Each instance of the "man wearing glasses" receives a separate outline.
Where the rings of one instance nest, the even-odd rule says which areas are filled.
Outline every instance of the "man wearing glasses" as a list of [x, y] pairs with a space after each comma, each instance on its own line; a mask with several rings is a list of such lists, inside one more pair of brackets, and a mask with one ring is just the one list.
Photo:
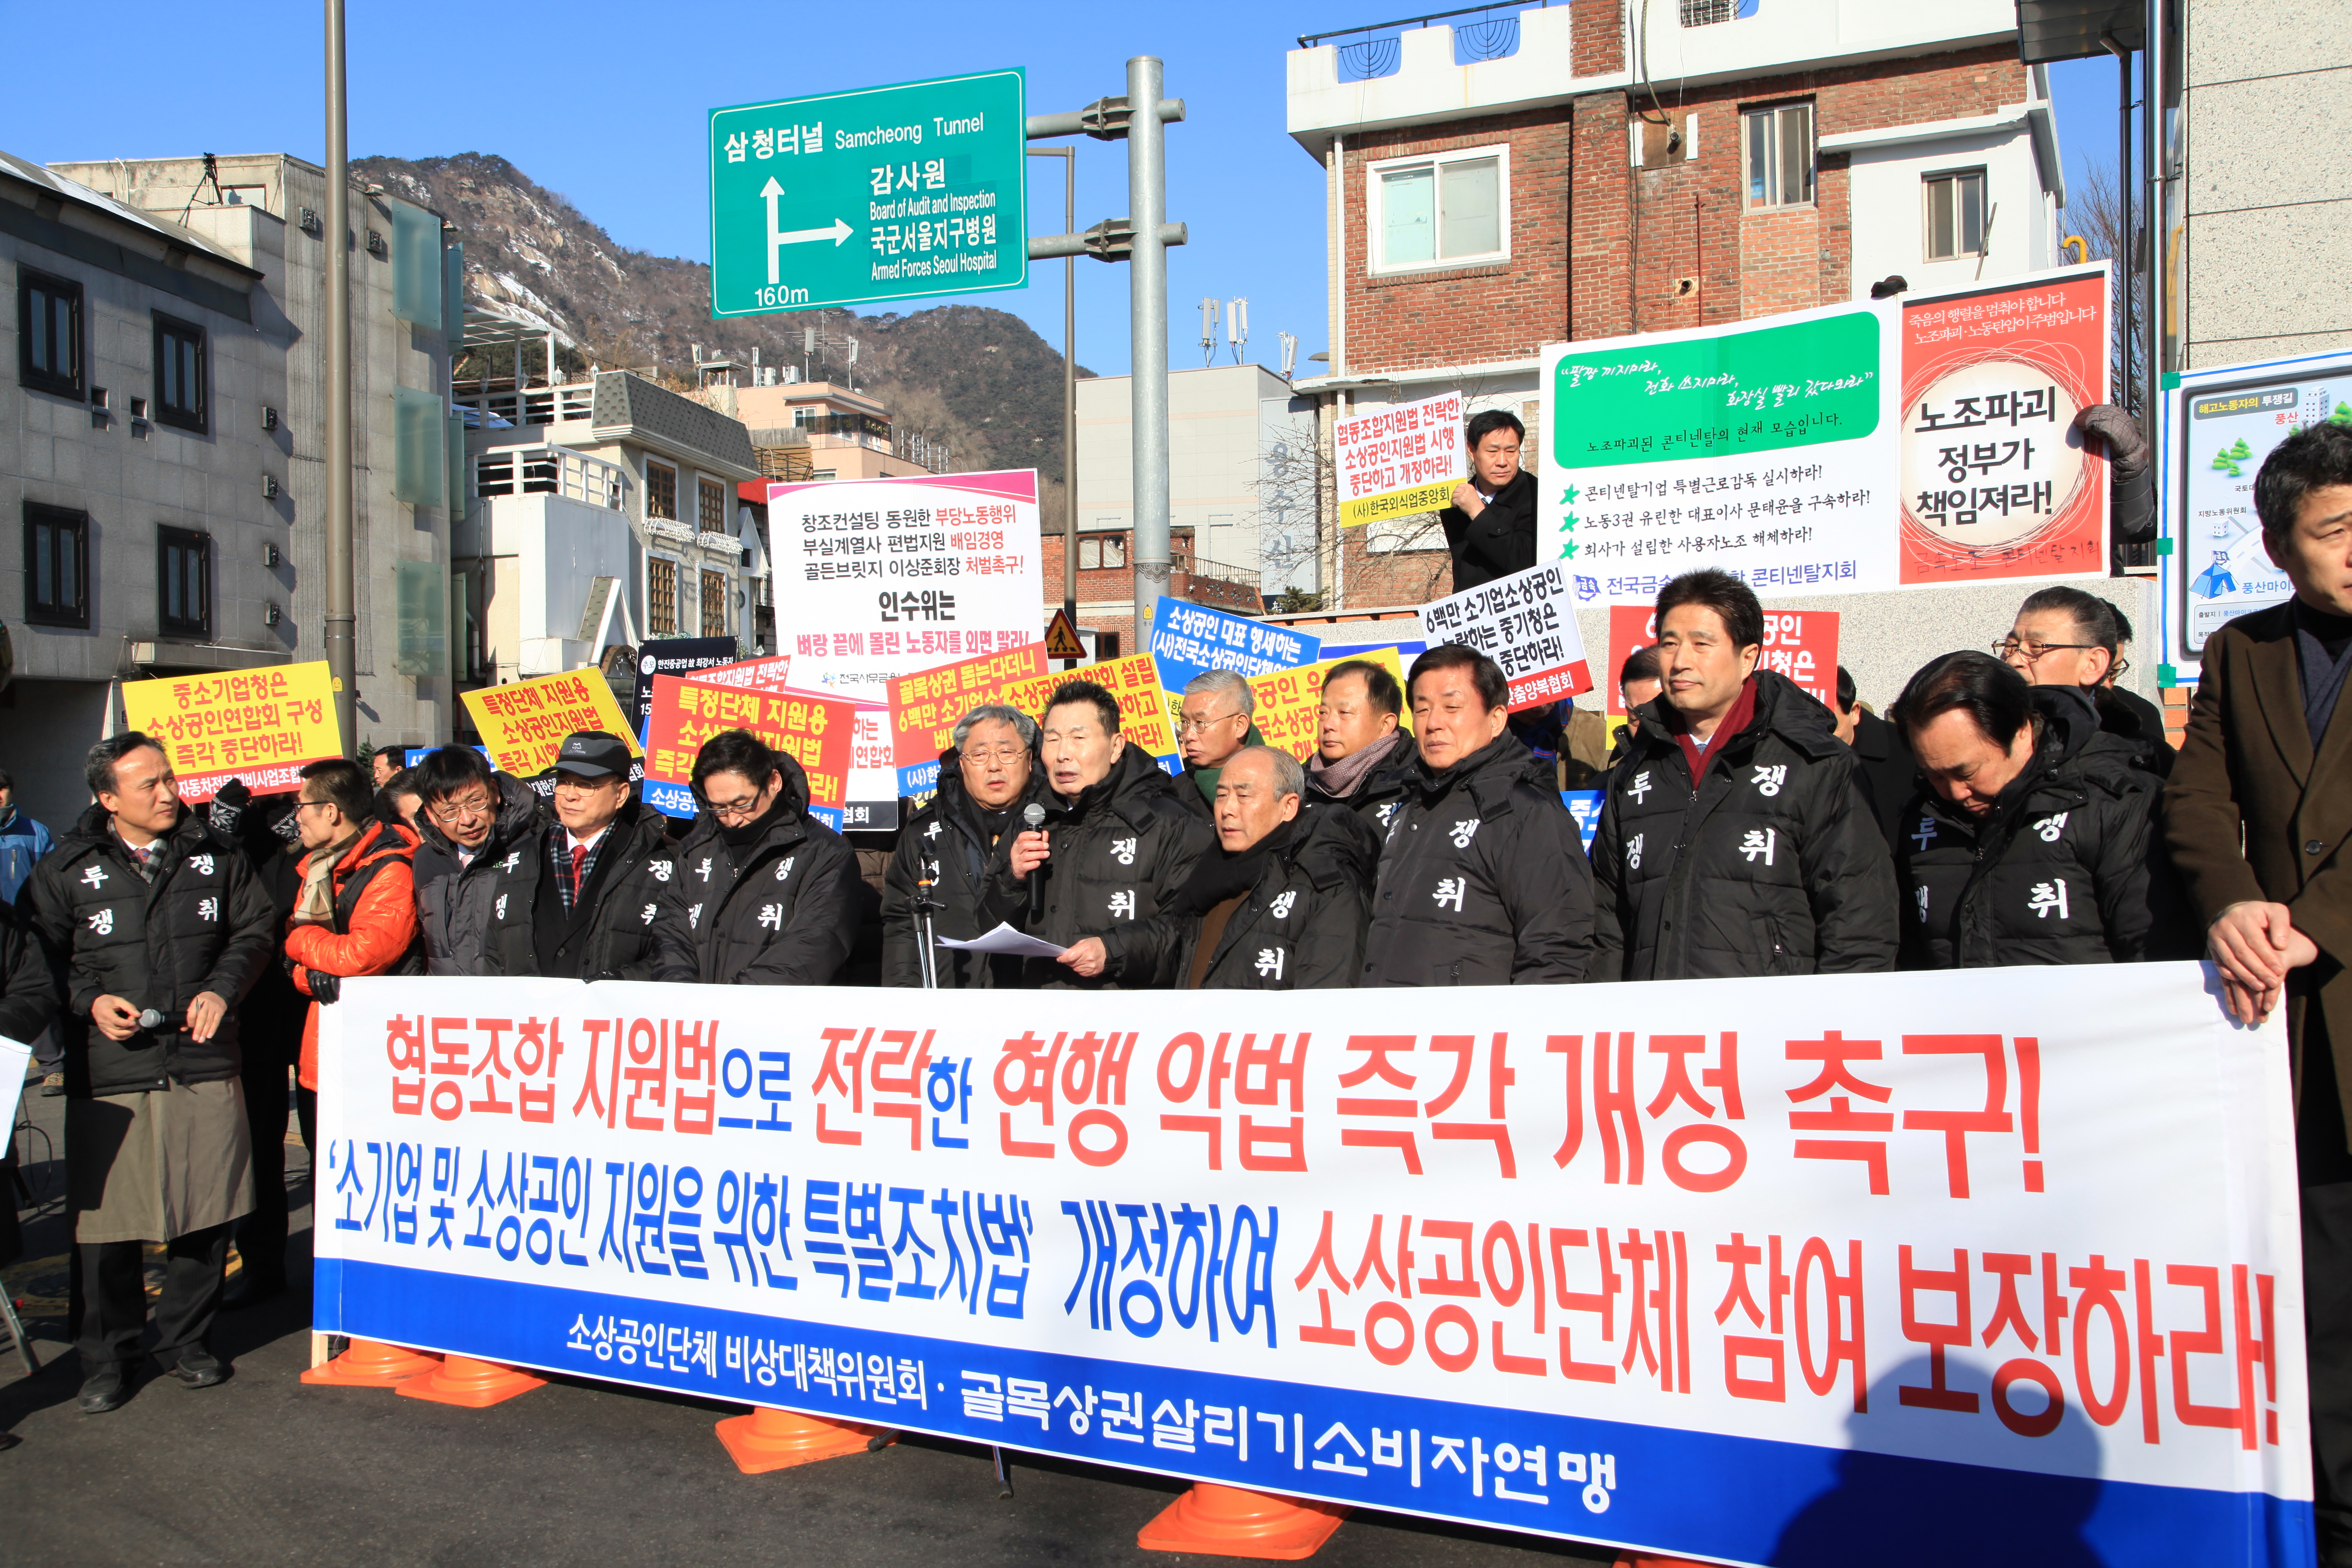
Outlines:
[[437, 975], [486, 974], [486, 940], [501, 885], [520, 876], [536, 882], [538, 858], [543, 851], [539, 798], [519, 780], [491, 770], [486, 758], [469, 748], [453, 745], [433, 750], [410, 773], [423, 806], [418, 818], [421, 843], [415, 858], [417, 910], [429, 957], [429, 973]]
[[[915, 903], [920, 881], [929, 880], [934, 935], [968, 940], [1023, 912], [1018, 900], [1003, 900], [994, 890], [1022, 823], [1022, 808], [1041, 797], [1046, 785], [1032, 761], [1038, 728], [1026, 713], [992, 703], [973, 709], [953, 728], [953, 748], [942, 755], [937, 795], [902, 831], [885, 879], [883, 902], [884, 950], [882, 977], [885, 985], [918, 987], [923, 984]], [[1021, 959], [936, 948], [938, 983], [941, 988], [1009, 988], [1019, 984]]]
[[872, 896], [861, 879], [856, 855], [837, 833], [808, 815], [806, 776], [797, 763], [741, 729], [715, 734], [699, 748], [692, 772], [694, 790], [705, 808], [676, 851], [674, 873], [663, 883], [654, 922], [656, 979], [668, 982], [767, 985], [832, 984], [850, 955], [865, 900]]
[[484, 954], [485, 973], [555, 976], [590, 980], [653, 978], [653, 927], [659, 890], [674, 868], [661, 816], [638, 803], [629, 779], [631, 755], [624, 740], [600, 731], [574, 732], [565, 738], [552, 769], [553, 824], [547, 828], [541, 854], [498, 871]]
[[1222, 766], [1246, 746], [1264, 743], [1254, 723], [1254, 694], [1244, 679], [1231, 670], [1209, 670], [1193, 679], [1185, 686], [1178, 726], [1180, 747], [1185, 761], [1184, 783], [1192, 787], [1179, 789], [1184, 804], [1204, 821], [1213, 822], [1213, 806]]
[[2030, 685], [2074, 688], [2092, 700], [2102, 731], [2132, 747], [2138, 766], [2160, 778], [2168, 775], [2176, 752], [2165, 740], [2162, 716], [2153, 704], [2116, 684], [2127, 666], [2120, 649], [2133, 637], [2126, 617], [2110, 602], [2073, 587], [2054, 586], [2032, 594], [2019, 610], [2010, 635], [1992, 645], [1992, 654], [2022, 674]]

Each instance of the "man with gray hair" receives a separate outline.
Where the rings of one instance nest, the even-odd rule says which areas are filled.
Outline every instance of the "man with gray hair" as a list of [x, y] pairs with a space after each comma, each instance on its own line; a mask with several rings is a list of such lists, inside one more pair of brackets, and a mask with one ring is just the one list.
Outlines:
[[1253, 722], [1255, 698], [1245, 679], [1233, 670], [1213, 669], [1192, 679], [1184, 688], [1178, 727], [1180, 746], [1186, 763], [1184, 779], [1192, 787], [1180, 787], [1179, 794], [1186, 806], [1213, 823], [1215, 797], [1222, 766], [1245, 746], [1264, 744], [1264, 738]]
[[1220, 852], [1202, 858], [1162, 914], [1140, 927], [1129, 945], [1128, 973], [1169, 989], [1276, 989], [1344, 988], [1353, 984], [1361, 963], [1370, 914], [1369, 895], [1380, 852], [1379, 837], [1362, 816], [1336, 802], [1308, 803], [1303, 764], [1281, 750], [1260, 743], [1237, 750], [1223, 764], [1213, 805]]
[[[953, 728], [951, 749], [941, 755], [937, 795], [902, 830], [885, 876], [882, 915], [884, 930], [883, 984], [919, 988], [923, 983], [916, 902], [922, 883], [928, 880], [934, 936], [969, 940], [1023, 912], [1024, 901], [1013, 898], [996, 874], [1005, 868], [1013, 839], [1023, 829], [1022, 808], [1039, 797], [1047, 785], [1034, 762], [1038, 726], [1028, 715], [1008, 706], [987, 704], [970, 710]], [[1021, 959], [937, 948], [937, 976], [941, 988], [1012, 988], [1019, 984]]]

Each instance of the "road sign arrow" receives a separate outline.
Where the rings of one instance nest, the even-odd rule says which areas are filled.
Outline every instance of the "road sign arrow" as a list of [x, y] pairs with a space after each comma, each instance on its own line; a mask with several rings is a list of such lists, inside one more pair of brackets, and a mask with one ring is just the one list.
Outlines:
[[780, 283], [782, 246], [830, 239], [837, 247], [847, 239], [853, 232], [850, 225], [837, 217], [832, 224], [824, 227], [785, 231], [779, 229], [779, 203], [785, 192], [772, 175], [765, 183], [760, 194], [765, 204], [766, 218], [767, 278], [771, 287]]

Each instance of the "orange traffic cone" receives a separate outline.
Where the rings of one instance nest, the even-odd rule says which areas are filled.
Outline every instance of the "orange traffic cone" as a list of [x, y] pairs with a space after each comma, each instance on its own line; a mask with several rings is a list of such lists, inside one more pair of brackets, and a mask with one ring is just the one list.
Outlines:
[[866, 1451], [885, 1428], [825, 1419], [771, 1407], [755, 1406], [747, 1414], [716, 1422], [716, 1434], [743, 1474], [757, 1474]]
[[1199, 1482], [1138, 1532], [1138, 1545], [1146, 1550], [1271, 1560], [1299, 1560], [1312, 1555], [1338, 1528], [1349, 1510], [1342, 1505], [1286, 1498], [1220, 1484]]
[[325, 1363], [301, 1372], [300, 1381], [309, 1384], [366, 1387], [396, 1387], [410, 1379], [436, 1371], [441, 1364], [440, 1358], [383, 1342], [356, 1338], [350, 1341], [346, 1352]]
[[452, 1353], [429, 1374], [401, 1384], [399, 1394], [467, 1408], [484, 1408], [542, 1386], [546, 1380], [502, 1364]]

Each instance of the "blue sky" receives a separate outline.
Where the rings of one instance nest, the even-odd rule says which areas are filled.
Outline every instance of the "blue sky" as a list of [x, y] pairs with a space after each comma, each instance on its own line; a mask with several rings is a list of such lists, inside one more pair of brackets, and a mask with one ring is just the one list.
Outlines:
[[[1197, 301], [1205, 295], [1250, 299], [1250, 358], [1278, 365], [1278, 331], [1300, 336], [1300, 359], [1325, 347], [1323, 193], [1319, 166], [1285, 133], [1284, 58], [1297, 34], [1393, 16], [1370, 0], [1270, 5], [1202, 0], [1181, 6], [908, 3], [869, 10], [767, 8], [684, 0], [652, 5], [603, 0], [424, 10], [361, 0], [351, 6], [351, 146], [357, 156], [499, 153], [635, 249], [702, 259], [707, 248], [705, 115], [717, 106], [1010, 66], [1026, 68], [1031, 112], [1069, 110], [1124, 89], [1126, 58], [1150, 51], [1165, 60], [1168, 93], [1187, 100], [1190, 121], [1168, 129], [1170, 216], [1189, 223], [1192, 243], [1170, 255], [1171, 365], [1200, 364]], [[318, 0], [244, 0], [226, 26], [221, 6], [118, 0], [99, 23], [87, 6], [0, 5], [16, 60], [89, 60], [94, 27], [137, 46], [104, 69], [12, 70], [0, 103], [0, 147], [37, 162], [278, 150], [317, 160], [323, 154]], [[2113, 157], [2113, 62], [2090, 60], [2053, 69], [2070, 184], [2092, 157]], [[1079, 362], [1108, 374], [1129, 365], [1126, 268], [1078, 263]], [[1078, 226], [1128, 212], [1123, 145], [1079, 138]], [[1030, 289], [971, 297], [1020, 315], [1059, 346], [1061, 266], [1039, 263]], [[1060, 164], [1036, 159], [1032, 232], [1061, 228]]]

